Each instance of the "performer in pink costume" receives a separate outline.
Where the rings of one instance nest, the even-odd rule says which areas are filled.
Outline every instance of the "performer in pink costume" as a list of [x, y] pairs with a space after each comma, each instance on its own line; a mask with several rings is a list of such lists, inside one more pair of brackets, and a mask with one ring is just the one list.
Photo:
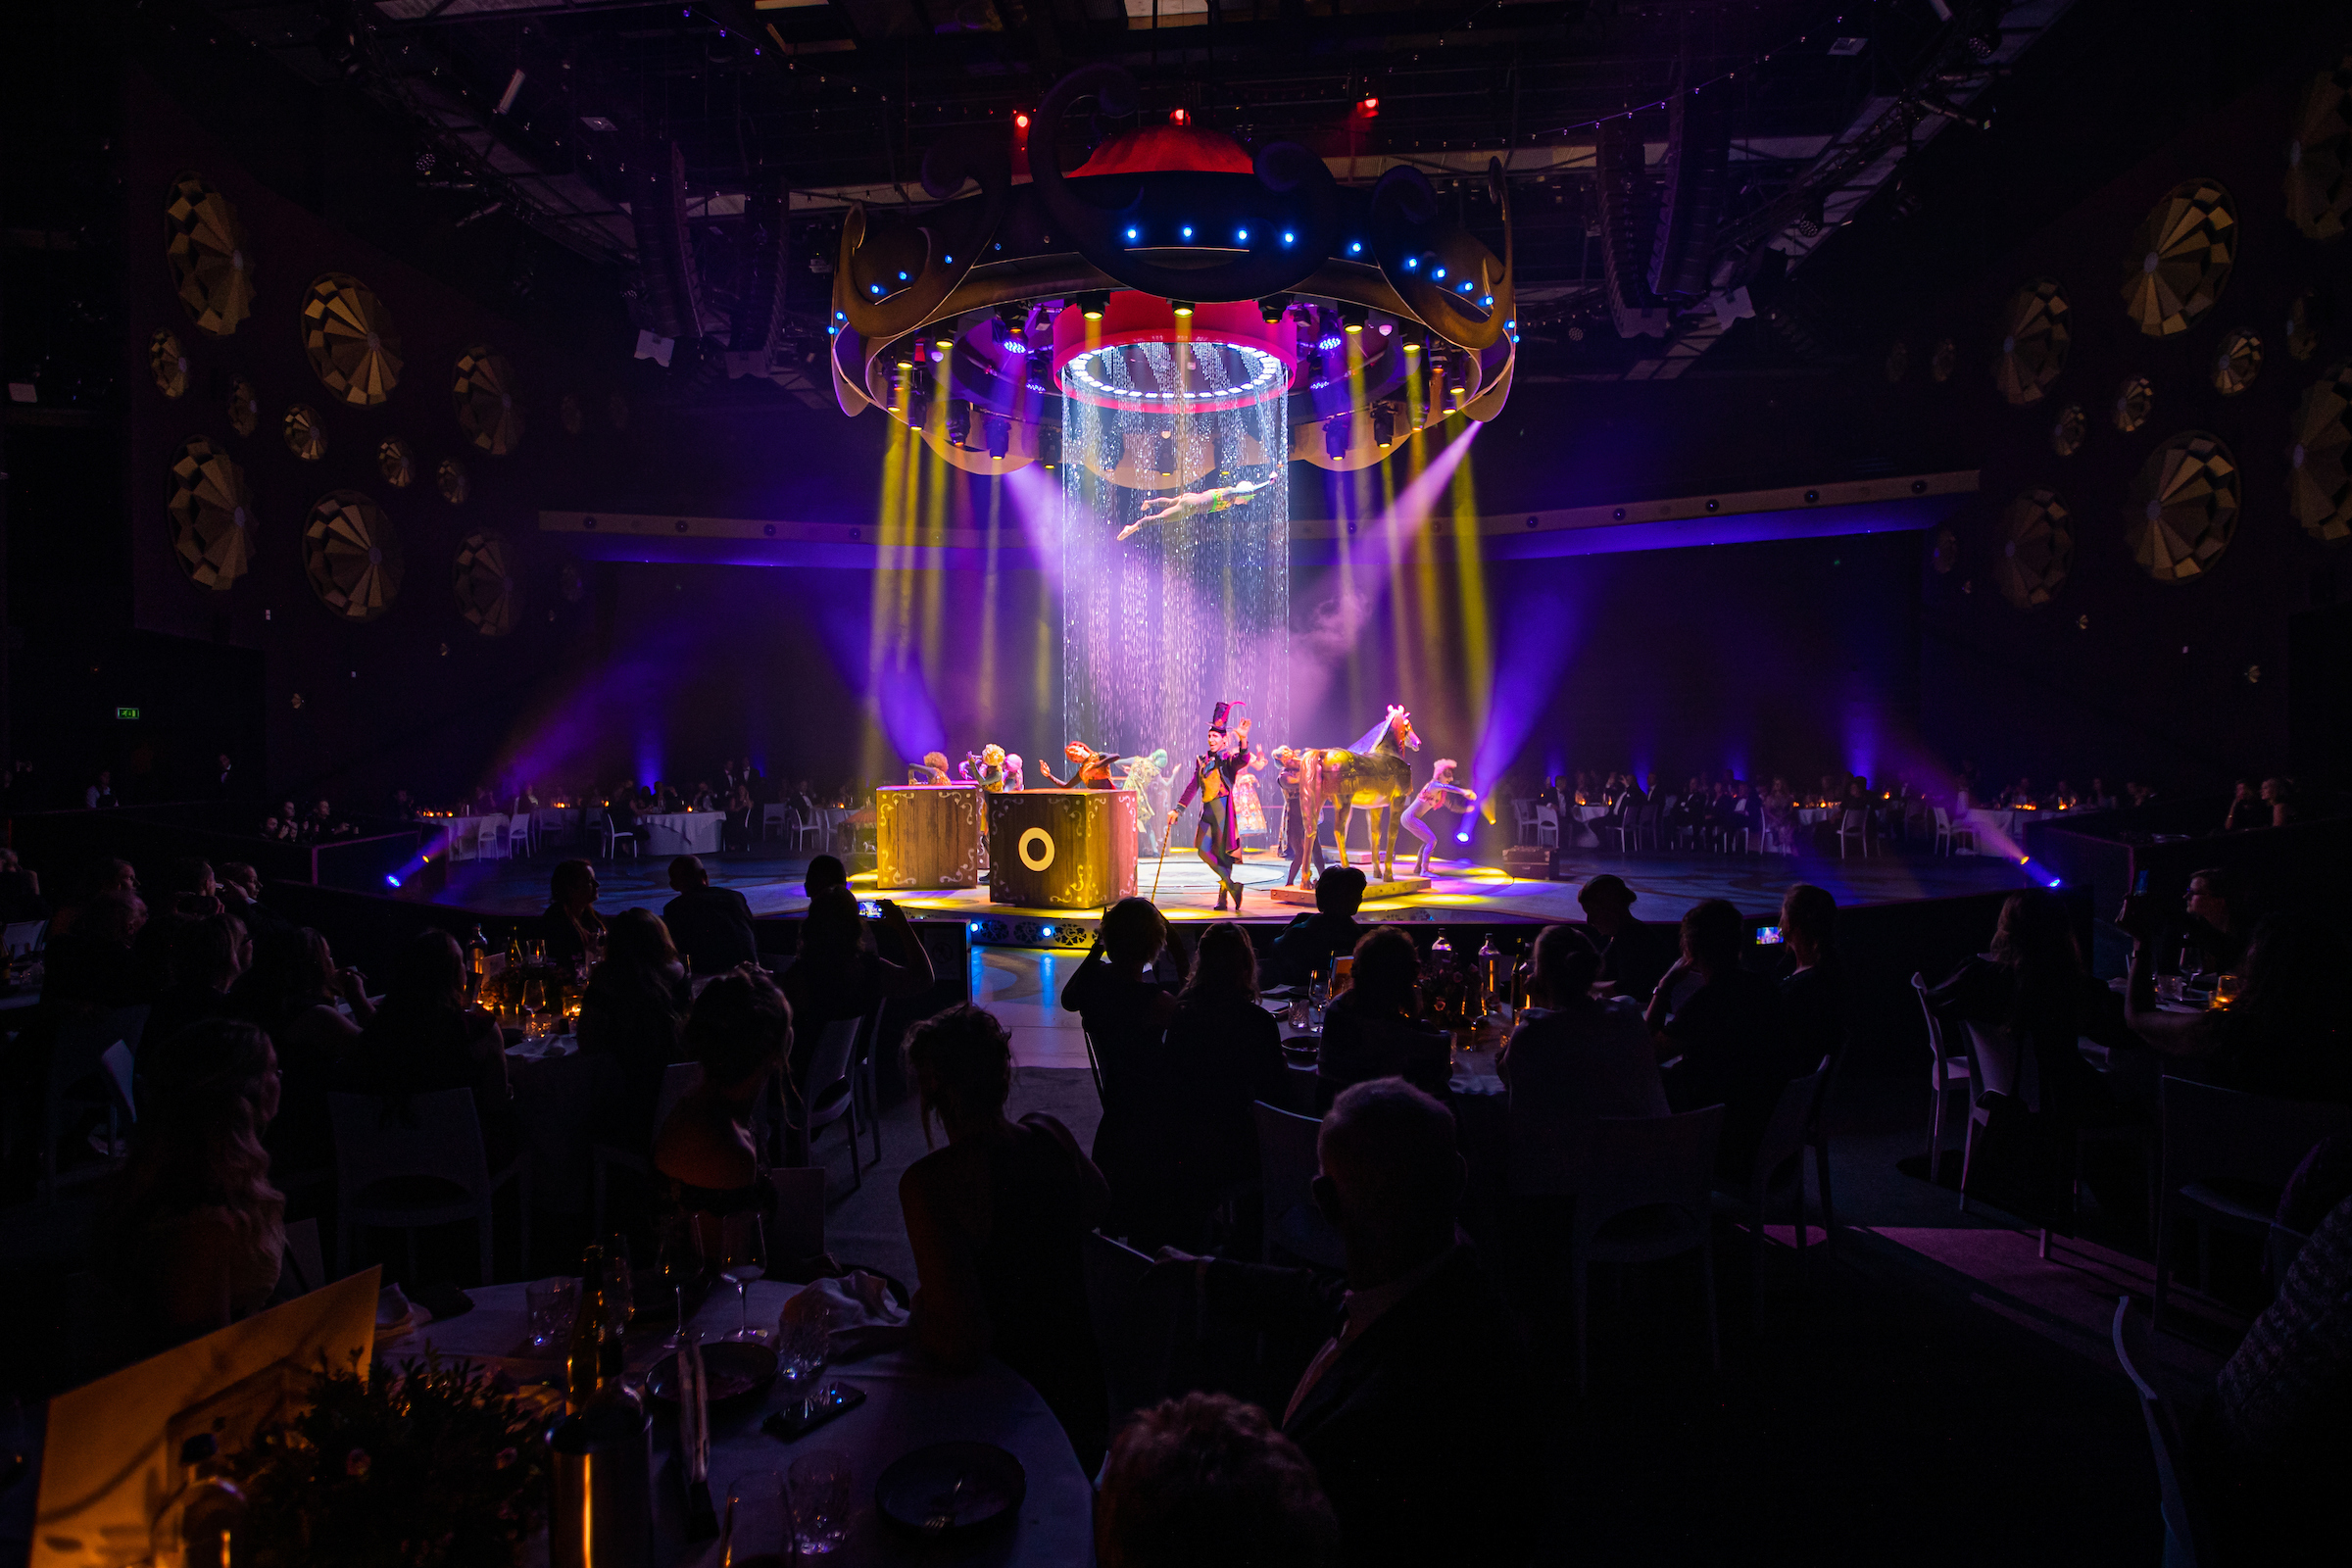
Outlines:
[[[1450, 781], [1457, 763], [1452, 759], [1439, 759], [1435, 764], [1432, 780], [1418, 794], [1401, 815], [1400, 825], [1422, 841], [1414, 870], [1416, 876], [1428, 876], [1436, 833], [1422, 820], [1425, 812], [1434, 809], [1464, 809], [1477, 800], [1476, 792], [1453, 785]], [[1454, 796], [1461, 797], [1462, 807], [1453, 807], [1448, 799]]]

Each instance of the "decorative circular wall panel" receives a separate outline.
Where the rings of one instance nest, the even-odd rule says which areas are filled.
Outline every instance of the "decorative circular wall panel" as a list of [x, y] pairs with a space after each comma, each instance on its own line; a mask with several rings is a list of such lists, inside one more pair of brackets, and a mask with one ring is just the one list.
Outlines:
[[2071, 339], [2068, 301], [2058, 281], [2044, 276], [2028, 282], [2014, 293], [2002, 312], [2000, 340], [1993, 369], [1995, 385], [2010, 404], [2023, 407], [2038, 402], [2065, 367]]
[[282, 419], [281, 433], [287, 447], [295, 456], [306, 461], [320, 461], [327, 451], [327, 439], [318, 411], [305, 404], [297, 403], [289, 406]]
[[2224, 340], [2215, 360], [2212, 377], [2215, 388], [2224, 396], [2234, 396], [2244, 392], [2260, 372], [2263, 359], [2261, 339], [2243, 329], [2230, 333]]
[[496, 532], [484, 531], [469, 534], [461, 545], [455, 561], [453, 587], [464, 617], [484, 636], [497, 637], [512, 632], [520, 612], [512, 566], [511, 546]]
[[198, 328], [212, 335], [228, 335], [250, 315], [253, 289], [250, 253], [244, 226], [232, 203], [194, 172], [184, 172], [174, 178], [167, 206], [167, 258], [174, 289]]
[[2178, 186], [2148, 214], [2127, 247], [2126, 274], [2120, 291], [2132, 318], [2144, 334], [2162, 337], [2183, 332], [2210, 310], [2226, 286], [2233, 264], [2238, 235], [2234, 204], [2226, 188], [2212, 180], [2193, 180]]
[[408, 488], [416, 479], [416, 463], [413, 452], [401, 437], [386, 437], [377, 447], [377, 464], [384, 481], [396, 488]]
[[2036, 608], [2049, 602], [2071, 567], [2075, 544], [2070, 514], [2055, 493], [2045, 488], [2020, 493], [2004, 511], [2001, 549], [1994, 575], [2003, 595], [2013, 607], [2023, 610]]
[[388, 311], [368, 286], [346, 273], [326, 272], [314, 279], [304, 296], [301, 312], [304, 347], [315, 374], [339, 401], [358, 406], [380, 406], [397, 385], [402, 366], [400, 337]]
[[2328, 239], [2343, 233], [2352, 205], [2352, 56], [2347, 56], [2333, 71], [2316, 74], [2307, 88], [2288, 146], [2288, 172], [2284, 179], [2288, 218], [2311, 239]]
[[518, 446], [523, 432], [523, 418], [516, 392], [517, 380], [512, 362], [491, 348], [477, 345], [459, 357], [452, 393], [456, 417], [475, 446], [495, 456], [509, 455]]
[[2317, 353], [2318, 333], [2313, 323], [2314, 290], [2305, 289], [2290, 302], [2286, 318], [2284, 337], [2286, 348], [2291, 358], [2299, 362], [2309, 361]]
[[303, 533], [303, 557], [306, 579], [320, 603], [339, 617], [356, 622], [373, 621], [387, 612], [398, 594], [404, 571], [399, 535], [379, 507], [361, 491], [335, 490], [318, 499], [310, 510]]
[[2127, 433], [2137, 430], [2146, 422], [2152, 412], [2153, 396], [2152, 383], [2144, 376], [2128, 378], [2120, 388], [2113, 409], [2113, 422], [2118, 430]]
[[454, 457], [443, 460], [436, 469], [436, 480], [438, 488], [445, 501], [454, 506], [464, 504], [469, 495], [469, 479], [464, 465]]
[[2352, 472], [2348, 472], [2347, 459], [2352, 453], [2352, 360], [2339, 364], [2304, 391], [2294, 417], [2294, 440], [2288, 450], [2290, 510], [2307, 534], [2325, 543], [2337, 544], [2352, 536]]
[[1898, 340], [1890, 346], [1885, 361], [1885, 374], [1888, 384], [1896, 384], [1905, 379], [1909, 368], [1909, 352], [1906, 344]]
[[2050, 442], [2053, 452], [2059, 457], [2071, 457], [2081, 450], [2087, 436], [2088, 419], [2081, 404], [2068, 404], [2061, 409], [2051, 429]]
[[2135, 563], [2157, 582], [2190, 582], [2208, 573], [2230, 544], [2240, 510], [2240, 473], [2229, 449], [2214, 433], [2190, 430], [2175, 435], [2150, 456], [2132, 482], [2125, 514]]
[[152, 375], [159, 390], [168, 398], [176, 399], [185, 395], [189, 388], [191, 364], [176, 336], [170, 328], [160, 328], [150, 337], [148, 358]]
[[579, 396], [575, 393], [564, 393], [560, 402], [560, 423], [566, 434], [576, 437], [582, 433], [585, 420]]
[[1957, 364], [1957, 350], [1952, 338], [1943, 338], [1936, 344], [1931, 356], [1930, 368], [1932, 379], [1938, 383], [1948, 381], [1953, 373]]
[[248, 570], [257, 519], [250, 488], [242, 469], [231, 457], [202, 435], [182, 441], [174, 452], [167, 506], [174, 558], [190, 581], [202, 587], [223, 591]]
[[251, 437], [259, 427], [262, 412], [258, 389], [247, 377], [237, 376], [232, 379], [227, 404], [227, 415], [231, 427], [239, 436]]

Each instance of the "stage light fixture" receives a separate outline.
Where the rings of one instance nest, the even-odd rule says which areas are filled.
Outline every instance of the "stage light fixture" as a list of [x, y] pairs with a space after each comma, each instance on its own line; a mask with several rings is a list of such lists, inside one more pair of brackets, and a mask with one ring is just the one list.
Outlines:
[[1395, 419], [1393, 407], [1383, 403], [1373, 410], [1373, 431], [1376, 443], [1384, 448], [1392, 444], [1394, 439]]
[[1324, 422], [1323, 430], [1327, 458], [1336, 461], [1344, 459], [1349, 450], [1350, 442], [1349, 416], [1344, 414], [1333, 416]]
[[1030, 125], [1030, 117], [1026, 112], [1016, 111], [1013, 117], [1013, 122], [1017, 130], [1026, 131]]
[[1176, 468], [1176, 449], [1172, 436], [1162, 435], [1155, 438], [1154, 449], [1156, 471], [1163, 478], [1172, 475]]
[[1380, 99], [1375, 95], [1367, 94], [1358, 101], [1356, 107], [1358, 113], [1366, 118], [1376, 117], [1379, 111]]
[[1262, 321], [1270, 325], [1280, 320], [1290, 302], [1288, 296], [1274, 296], [1261, 299], [1257, 302]]
[[1079, 296], [1078, 300], [1084, 318], [1090, 321], [1102, 320], [1106, 309], [1108, 295], [1107, 291], [1093, 291]]
[[984, 441], [991, 459], [1000, 462], [1007, 457], [1010, 445], [1011, 425], [1009, 420], [992, 416], [984, 421]]
[[1180, 127], [1189, 125], [1190, 120], [1189, 110], [1180, 107], [1171, 111], [1169, 117], [1169, 122]]
[[1057, 468], [1061, 461], [1061, 431], [1055, 426], [1041, 426], [1037, 433], [1038, 460], [1042, 467], [1050, 471]]
[[968, 445], [972, 410], [969, 401], [958, 399], [950, 401], [946, 426], [946, 431], [951, 444], [960, 448]]
[[935, 338], [933, 345], [936, 351], [944, 355], [954, 349], [956, 339], [951, 335], [943, 335]]
[[1131, 225], [1125, 229], [1124, 234], [1126, 241], [1131, 244], [1139, 242], [1142, 230], [1137, 226]]
[[1791, 227], [1798, 236], [1808, 238], [1817, 237], [1826, 226], [1825, 201], [1818, 196], [1810, 200], [1794, 220]]
[[1368, 308], [1357, 304], [1345, 304], [1340, 307], [1340, 315], [1346, 333], [1351, 336], [1361, 333], [1368, 319]]
[[1170, 299], [1171, 314], [1178, 318], [1191, 318], [1195, 313], [1195, 302], [1179, 299]]

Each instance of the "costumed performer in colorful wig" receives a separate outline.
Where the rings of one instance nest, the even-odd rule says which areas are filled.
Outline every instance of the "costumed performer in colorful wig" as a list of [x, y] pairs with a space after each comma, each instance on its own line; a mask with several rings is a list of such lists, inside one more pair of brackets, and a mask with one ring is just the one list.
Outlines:
[[1119, 787], [1111, 772], [1112, 766], [1122, 759], [1116, 754], [1102, 754], [1078, 741], [1065, 745], [1065, 755], [1072, 763], [1072, 773], [1067, 780], [1058, 779], [1041, 759], [1040, 770], [1050, 786], [1057, 788], [1113, 790]]
[[1205, 492], [1187, 492], [1172, 496], [1155, 497], [1146, 502], [1137, 519], [1115, 536], [1118, 541], [1124, 541], [1147, 526], [1165, 522], [1180, 521], [1193, 516], [1218, 512], [1249, 501], [1254, 494], [1271, 487], [1271, 481], [1245, 481], [1232, 486], [1213, 488]]
[[977, 782], [985, 792], [994, 793], [1003, 792], [1006, 786], [1006, 755], [1002, 747], [992, 743], [987, 745], [977, 754], [968, 754], [959, 766], [959, 771], [964, 780]]
[[1164, 799], [1165, 768], [1168, 759], [1164, 749], [1156, 749], [1152, 755], [1126, 758], [1126, 768], [1120, 787], [1134, 795], [1139, 838], [1139, 854], [1163, 855], [1165, 847], [1160, 834], [1159, 801]]
[[[1289, 862], [1284, 886], [1310, 886], [1326, 865], [1319, 842], [1319, 823], [1308, 820], [1303, 797], [1308, 771], [1320, 765], [1319, 753], [1282, 746], [1272, 754], [1279, 769], [1278, 776], [1284, 799], [1283, 851]], [[1312, 875], [1308, 875], [1310, 858]]]
[[1234, 780], [1247, 760], [1250, 718], [1244, 717], [1230, 739], [1226, 723], [1234, 704], [1220, 700], [1215, 707], [1206, 734], [1206, 750], [1195, 759], [1185, 788], [1164, 819], [1169, 829], [1198, 791], [1203, 804], [1193, 842], [1202, 860], [1219, 879], [1220, 889], [1216, 909], [1225, 910], [1229, 893], [1236, 912], [1242, 907], [1242, 889], [1235, 872], [1241, 858], [1235, 811]]
[[[1432, 780], [1422, 788], [1400, 816], [1400, 826], [1422, 840], [1413, 874], [1426, 877], [1429, 873], [1436, 833], [1423, 820], [1424, 813], [1432, 809], [1467, 809], [1477, 799], [1476, 792], [1453, 785], [1450, 781], [1457, 764], [1454, 760], [1441, 759], [1435, 762]], [[1451, 796], [1461, 796], [1462, 805], [1456, 808], [1448, 801]]]
[[946, 756], [942, 752], [933, 751], [925, 754], [920, 762], [907, 763], [907, 785], [945, 785], [953, 782]]

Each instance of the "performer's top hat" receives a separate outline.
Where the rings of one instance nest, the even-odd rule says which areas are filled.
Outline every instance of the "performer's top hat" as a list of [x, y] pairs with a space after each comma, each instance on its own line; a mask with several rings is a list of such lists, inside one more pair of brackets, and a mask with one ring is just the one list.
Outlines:
[[1233, 704], [1229, 701], [1220, 700], [1216, 704], [1207, 727], [1210, 732], [1219, 733], [1227, 733], [1229, 716]]

